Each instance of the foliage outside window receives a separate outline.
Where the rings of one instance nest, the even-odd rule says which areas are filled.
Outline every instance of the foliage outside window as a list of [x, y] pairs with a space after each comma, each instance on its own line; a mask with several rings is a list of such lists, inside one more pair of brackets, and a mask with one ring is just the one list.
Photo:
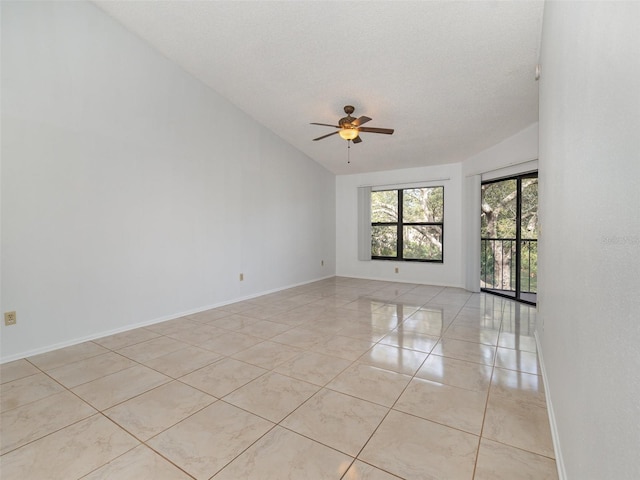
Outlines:
[[375, 191], [371, 192], [371, 259], [436, 262], [443, 262], [443, 230], [444, 186]]

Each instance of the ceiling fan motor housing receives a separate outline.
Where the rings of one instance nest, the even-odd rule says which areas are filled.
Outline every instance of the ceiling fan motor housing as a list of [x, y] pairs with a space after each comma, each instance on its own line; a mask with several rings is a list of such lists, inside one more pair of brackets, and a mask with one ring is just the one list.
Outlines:
[[353, 128], [352, 122], [356, 120], [354, 117], [349, 116], [345, 117], [344, 117], [339, 120], [339, 125], [343, 128]]

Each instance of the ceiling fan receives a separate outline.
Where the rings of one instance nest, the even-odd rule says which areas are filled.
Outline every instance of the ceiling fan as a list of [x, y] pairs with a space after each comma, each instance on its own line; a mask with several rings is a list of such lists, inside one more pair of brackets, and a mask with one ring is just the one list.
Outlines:
[[359, 135], [360, 132], [386, 134], [390, 135], [394, 133], [394, 129], [367, 127], [362, 127], [361, 125], [372, 120], [372, 119], [366, 116], [362, 116], [357, 119], [351, 116], [355, 109], [352, 105], [348, 105], [344, 107], [344, 112], [348, 115], [339, 120], [338, 125], [333, 125], [329, 124], [312, 122], [311, 124], [332, 127], [340, 130], [312, 139], [315, 141], [323, 139], [336, 134], [339, 134], [341, 138], [354, 143], [360, 143], [362, 140]]

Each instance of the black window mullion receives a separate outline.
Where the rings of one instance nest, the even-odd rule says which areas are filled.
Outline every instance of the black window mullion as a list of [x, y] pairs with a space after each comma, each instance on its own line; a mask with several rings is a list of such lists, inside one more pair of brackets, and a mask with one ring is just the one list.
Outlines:
[[517, 191], [516, 200], [516, 237], [515, 260], [515, 264], [516, 276], [515, 280], [516, 298], [520, 300], [521, 294], [521, 240], [522, 234], [521, 230], [522, 226], [522, 177], [518, 177], [516, 184]]
[[397, 256], [398, 260], [402, 260], [404, 248], [403, 247], [404, 242], [403, 237], [403, 190], [399, 188], [398, 193], [398, 215], [397, 238]]

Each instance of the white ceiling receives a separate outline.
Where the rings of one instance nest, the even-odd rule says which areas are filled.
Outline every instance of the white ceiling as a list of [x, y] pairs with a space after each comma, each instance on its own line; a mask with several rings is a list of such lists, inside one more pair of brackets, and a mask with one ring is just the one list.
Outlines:
[[[326, 1], [132, 1], [94, 0], [98, 6], [276, 134], [336, 174], [345, 174], [459, 162], [519, 131], [538, 120], [538, 86], [534, 78], [542, 25], [543, 1]], [[396, 128], [393, 136], [362, 133], [363, 142], [350, 148], [351, 164], [347, 164], [347, 143], [336, 135], [314, 143], [312, 139], [332, 131], [329, 127], [313, 126], [308, 122], [337, 123], [347, 103], [356, 106], [355, 116], [366, 115], [374, 119], [366, 126]]]

